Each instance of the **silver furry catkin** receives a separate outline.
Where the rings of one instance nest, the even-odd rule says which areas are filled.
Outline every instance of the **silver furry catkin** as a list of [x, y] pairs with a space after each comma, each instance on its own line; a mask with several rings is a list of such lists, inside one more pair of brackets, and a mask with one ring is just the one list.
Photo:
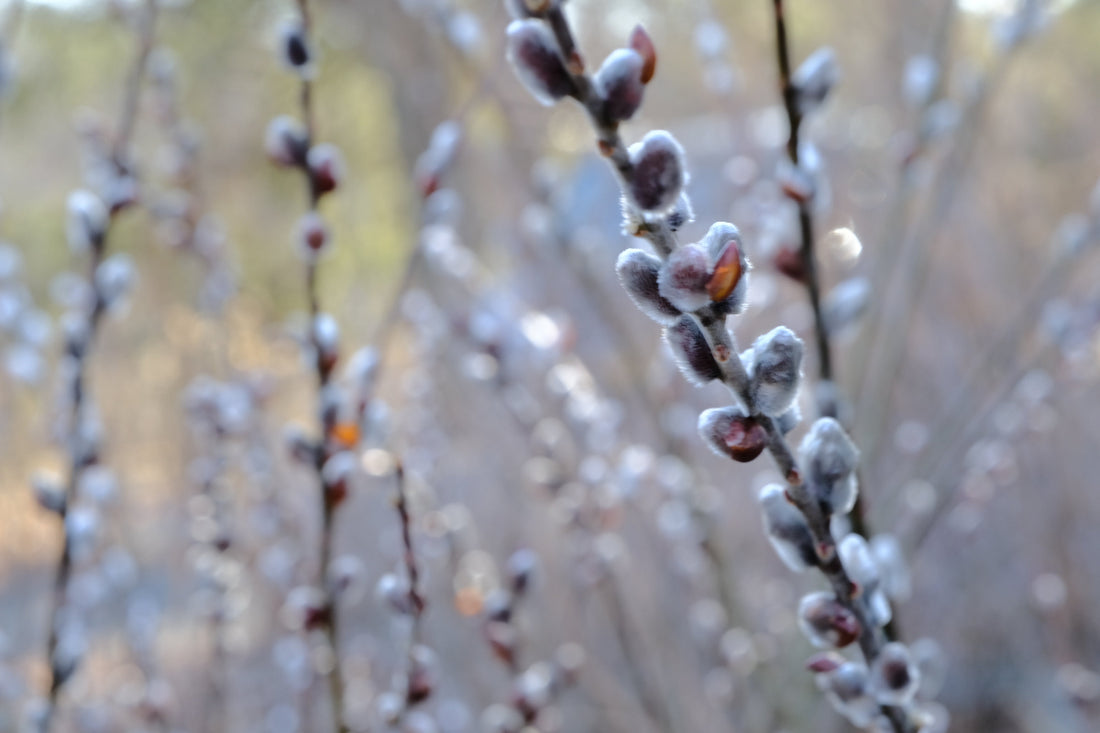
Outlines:
[[543, 22], [533, 19], [512, 21], [507, 30], [507, 57], [520, 80], [532, 95], [543, 104], [549, 106], [562, 98], [575, 93], [575, 87], [553, 35]]

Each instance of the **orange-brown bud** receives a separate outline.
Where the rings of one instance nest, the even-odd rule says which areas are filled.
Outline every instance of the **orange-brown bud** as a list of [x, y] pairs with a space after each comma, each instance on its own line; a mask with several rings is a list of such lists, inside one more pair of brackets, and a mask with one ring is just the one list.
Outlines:
[[742, 272], [740, 251], [735, 240], [730, 240], [717, 259], [714, 266], [713, 273], [706, 285], [706, 290], [712, 301], [716, 302], [724, 300], [731, 294], [741, 278]]

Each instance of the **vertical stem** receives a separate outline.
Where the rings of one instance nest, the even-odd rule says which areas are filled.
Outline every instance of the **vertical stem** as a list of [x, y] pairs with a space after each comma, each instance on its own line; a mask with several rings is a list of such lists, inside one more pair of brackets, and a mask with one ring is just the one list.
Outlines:
[[[317, 389], [317, 419], [321, 437], [321, 446], [314, 464], [320, 501], [321, 519], [319, 556], [317, 574], [325, 605], [321, 626], [332, 656], [332, 665], [325, 673], [334, 728], [339, 733], [346, 733], [350, 730], [344, 721], [344, 682], [339, 649], [339, 616], [338, 601], [328, 576], [333, 550], [335, 515], [337, 500], [330, 495], [323, 474], [323, 465], [332, 454], [331, 441], [334, 419], [325, 408], [323, 395], [330, 381], [331, 364], [326, 363], [317, 335], [315, 324], [321, 312], [316, 261], [311, 259], [305, 267], [305, 292], [310, 320], [309, 330], [311, 343], [316, 357], [315, 366]], [[316, 139], [316, 128], [312, 84], [308, 74], [303, 74], [300, 87], [299, 103], [306, 134], [306, 148], [311, 147]], [[318, 209], [321, 193], [307, 165], [303, 163], [300, 167], [306, 189], [308, 210], [315, 213]], [[312, 22], [308, 0], [296, 0], [304, 36], [310, 39]]]
[[[69, 475], [66, 485], [66, 500], [61, 512], [63, 544], [54, 579], [47, 650], [47, 657], [51, 678], [41, 730], [47, 732], [51, 730], [55, 720], [59, 694], [72, 671], [58, 667], [56, 658], [60, 641], [59, 622], [67, 601], [68, 588], [73, 566], [73, 549], [67, 523], [68, 510], [75, 502], [83, 472], [99, 457], [86, 455], [84, 446], [88, 406], [87, 373], [90, 357], [106, 307], [103, 295], [96, 283], [96, 273], [106, 254], [109, 230], [121, 209], [111, 209], [108, 224], [100, 240], [94, 243], [91, 250], [86, 279], [94, 300], [87, 315], [83, 344], [75, 356], [75, 373], [73, 377], [67, 443], [69, 458]], [[111, 155], [119, 174], [128, 173], [122, 162], [134, 134], [142, 85], [149, 54], [153, 46], [157, 8], [155, 0], [146, 0], [145, 10], [138, 36], [138, 51], [125, 85], [124, 98]]]
[[[813, 200], [799, 200], [798, 205], [801, 242], [800, 255], [805, 275], [805, 284], [814, 316], [815, 330], [815, 341], [820, 377], [824, 381], [833, 381], [831, 348], [821, 303], [821, 295], [816, 263], [814, 230], [811, 206]], [[786, 146], [787, 155], [791, 163], [797, 168], [799, 164], [799, 148], [800, 130], [803, 118], [799, 105], [799, 90], [792, 84], [790, 57], [783, 0], [773, 0], [775, 20], [780, 89], [789, 123], [789, 135]], [[836, 411], [830, 408], [829, 413]]]
[[408, 642], [408, 662], [407, 683], [405, 701], [405, 713], [430, 693], [430, 689], [420, 689], [415, 678], [417, 671], [416, 649], [421, 640], [421, 624], [426, 602], [420, 590], [420, 574], [412, 539], [412, 522], [405, 485], [403, 464], [399, 461], [395, 469], [396, 493], [394, 504], [400, 520], [403, 552], [403, 563], [405, 567], [409, 584], [408, 597], [412, 621]]

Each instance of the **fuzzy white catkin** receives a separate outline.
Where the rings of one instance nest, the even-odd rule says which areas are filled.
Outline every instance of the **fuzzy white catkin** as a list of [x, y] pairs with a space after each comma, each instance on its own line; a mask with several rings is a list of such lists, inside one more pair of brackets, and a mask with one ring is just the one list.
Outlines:
[[835, 53], [832, 48], [822, 46], [805, 59], [792, 75], [791, 83], [798, 91], [798, 107], [803, 115], [811, 113], [821, 106], [839, 79], [839, 70]]
[[663, 325], [673, 325], [683, 313], [659, 292], [659, 273], [661, 269], [661, 260], [653, 255], [638, 249], [627, 249], [620, 254], [616, 264], [616, 271], [622, 285], [630, 298], [643, 313]]
[[861, 662], [847, 662], [842, 664], [835, 670], [818, 677], [818, 686], [825, 692], [826, 698], [836, 711], [857, 727], [863, 728], [870, 724], [879, 711], [878, 705], [867, 693], [867, 684], [868, 674], [867, 669]]
[[799, 452], [806, 473], [808, 488], [814, 496], [828, 507], [831, 513], [847, 514], [853, 508], [857, 497], [857, 483], [855, 472], [859, 455], [858, 450], [837, 420], [826, 417], [817, 419], [802, 441]]
[[683, 148], [671, 134], [663, 130], [654, 130], [646, 134], [643, 140], [629, 147], [628, 153], [633, 170], [628, 190], [632, 202], [647, 214], [664, 215], [676, 205], [688, 179]]
[[870, 551], [879, 569], [883, 591], [891, 598], [895, 600], [904, 600], [909, 597], [911, 590], [911, 581], [909, 571], [900, 542], [897, 537], [891, 534], [877, 534], [871, 538], [869, 545]]
[[515, 20], [507, 28], [507, 58], [520, 80], [532, 95], [543, 105], [550, 106], [560, 99], [574, 92], [574, 83], [566, 68], [556, 41], [551, 31], [541, 20]]
[[764, 525], [770, 541], [781, 560], [794, 572], [800, 572], [817, 563], [815, 543], [805, 518], [801, 512], [787, 500], [783, 486], [776, 484], [769, 484], [762, 488], [757, 497]]
[[340, 331], [338, 323], [331, 314], [323, 312], [317, 314], [313, 321], [313, 339], [317, 347], [323, 355], [329, 355], [335, 352], [339, 346]]
[[904, 705], [911, 701], [919, 685], [920, 676], [919, 671], [907, 647], [899, 642], [891, 642], [884, 646], [872, 664], [869, 675], [868, 690], [879, 703], [885, 705]]
[[799, 604], [798, 619], [800, 629], [806, 637], [814, 646], [825, 649], [832, 649], [846, 646], [857, 639], [861, 628], [853, 613], [838, 602], [831, 592], [816, 592], [805, 595]]
[[879, 627], [884, 626], [889, 623], [892, 617], [892, 609], [888, 599], [882, 588], [882, 578], [879, 567], [866, 540], [858, 534], [852, 533], [845, 536], [838, 545], [838, 552], [841, 562], [851, 579], [861, 586], [870, 620]]
[[266, 128], [264, 143], [266, 153], [273, 162], [283, 166], [291, 166], [300, 162], [307, 152], [308, 134], [303, 124], [289, 115], [281, 115], [272, 119]]
[[630, 120], [641, 105], [644, 93], [644, 85], [641, 80], [644, 61], [641, 55], [634, 50], [621, 48], [614, 51], [609, 55], [594, 76], [593, 82], [597, 93], [603, 101], [603, 113], [608, 120], [615, 122]]
[[132, 258], [122, 253], [113, 255], [101, 263], [97, 268], [94, 276], [96, 289], [105, 307], [110, 310], [119, 304], [131, 290], [135, 279], [135, 269]]
[[714, 380], [721, 379], [722, 375], [721, 368], [715, 360], [704, 335], [693, 319], [687, 316], [682, 316], [675, 324], [665, 329], [665, 339], [669, 346], [674, 360], [687, 380], [694, 385], [702, 386]]
[[697, 244], [686, 244], [673, 252], [659, 269], [658, 284], [660, 295], [680, 310], [690, 312], [701, 309], [711, 302], [706, 286], [710, 276], [710, 266], [708, 255], [704, 248]]
[[777, 418], [790, 409], [795, 402], [802, 377], [801, 367], [803, 352], [803, 342], [788, 328], [781, 326], [759, 337], [753, 345], [753, 365], [751, 383], [751, 391], [755, 406], [763, 414]]
[[836, 285], [825, 298], [824, 307], [824, 321], [827, 332], [832, 336], [857, 323], [864, 313], [870, 300], [871, 288], [869, 280], [863, 277], [852, 277]]
[[921, 54], [910, 57], [907, 61], [904, 70], [903, 85], [903, 94], [907, 103], [914, 108], [920, 108], [931, 102], [939, 81], [940, 73], [939, 65], [934, 58], [926, 54]]
[[879, 584], [879, 572], [866, 540], [858, 534], [852, 533], [845, 536], [838, 545], [838, 553], [844, 567], [850, 578], [864, 588]]
[[67, 239], [72, 251], [78, 253], [86, 251], [99, 243], [105, 234], [109, 219], [108, 211], [100, 198], [90, 191], [81, 189], [72, 192], [67, 199]]

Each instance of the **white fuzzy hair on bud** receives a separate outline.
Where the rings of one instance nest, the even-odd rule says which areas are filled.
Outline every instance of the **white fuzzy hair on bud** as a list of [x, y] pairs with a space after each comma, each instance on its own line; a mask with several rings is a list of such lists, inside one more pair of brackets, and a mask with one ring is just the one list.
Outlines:
[[858, 493], [855, 471], [860, 453], [837, 420], [826, 417], [817, 420], [802, 441], [800, 448], [800, 457], [805, 471], [809, 491], [833, 514], [847, 514], [854, 506]]
[[780, 326], [761, 336], [754, 342], [750, 387], [755, 406], [762, 414], [778, 418], [791, 409], [796, 399], [802, 376], [801, 366], [803, 354], [803, 342], [788, 328]]
[[343, 155], [338, 147], [330, 143], [320, 143], [310, 148], [307, 154], [306, 161], [314, 186], [318, 193], [323, 194], [333, 191], [339, 186], [345, 175], [345, 165]]
[[507, 57], [520, 80], [532, 95], [542, 104], [550, 106], [558, 100], [575, 92], [574, 82], [566, 67], [555, 38], [549, 28], [541, 20], [514, 20], [507, 28]]
[[885, 705], [904, 705], [911, 701], [918, 688], [920, 680], [919, 670], [906, 646], [898, 642], [892, 642], [885, 645], [871, 666], [868, 682], [868, 690], [879, 703]]
[[315, 261], [328, 246], [331, 238], [328, 228], [323, 218], [315, 211], [308, 211], [299, 218], [297, 230], [298, 251], [308, 261]]
[[892, 619], [892, 611], [888, 599], [883, 591], [880, 569], [866, 540], [858, 534], [852, 533], [845, 536], [836, 547], [842, 564], [851, 579], [860, 586], [862, 595], [870, 617], [873, 622], [880, 626], [886, 625]]
[[658, 281], [661, 261], [658, 257], [638, 249], [628, 249], [621, 253], [616, 264], [616, 271], [621, 282], [629, 297], [644, 314], [663, 325], [673, 325], [683, 313], [660, 293]]
[[676, 205], [688, 179], [684, 151], [678, 141], [668, 131], [657, 130], [647, 133], [643, 140], [631, 146], [628, 151], [633, 170], [628, 189], [631, 201], [647, 214], [664, 215]]
[[739, 462], [750, 462], [762, 453], [767, 444], [767, 432], [758, 419], [747, 415], [738, 405], [729, 407], [708, 409], [701, 413], [698, 422], [698, 429], [701, 436], [708, 445], [716, 454], [729, 457]]
[[682, 192], [676, 204], [668, 215], [666, 220], [668, 225], [673, 231], [677, 231], [685, 225], [695, 220], [695, 213], [689, 196], [684, 192]]
[[686, 244], [673, 251], [660, 269], [658, 280], [660, 295], [682, 311], [697, 311], [712, 301], [705, 287], [710, 278], [710, 264], [707, 252], [700, 244]]
[[100, 198], [90, 191], [82, 189], [71, 192], [67, 200], [67, 239], [72, 250], [77, 253], [87, 251], [101, 246], [107, 229], [109, 218], [108, 210]]
[[791, 82], [797, 91], [797, 103], [801, 114], [806, 115], [819, 108], [839, 79], [839, 71], [835, 51], [829, 47], [822, 47], [808, 56], [792, 75]]
[[693, 318], [682, 315], [674, 324], [665, 329], [665, 339], [669, 346], [675, 361], [687, 380], [698, 387], [722, 377], [722, 371], [714, 357], [705, 336]]
[[312, 338], [317, 347], [326, 356], [334, 354], [338, 349], [340, 334], [339, 326], [335, 318], [329, 313], [321, 312], [313, 320], [313, 329]]
[[279, 51], [282, 62], [290, 69], [307, 79], [312, 77], [312, 66], [313, 54], [303, 23], [298, 19], [286, 21], [280, 28], [279, 35]]
[[777, 484], [768, 484], [759, 492], [758, 501], [764, 525], [770, 541], [781, 560], [794, 572], [801, 572], [807, 568], [817, 566], [818, 560], [815, 543], [804, 515], [788, 500], [783, 487]]
[[289, 115], [281, 115], [272, 119], [266, 128], [264, 144], [266, 153], [273, 162], [282, 166], [292, 166], [304, 163], [308, 152], [308, 134], [303, 124]]
[[862, 728], [867, 727], [879, 712], [878, 704], [868, 695], [868, 672], [866, 666], [860, 662], [849, 661], [842, 664], [834, 670], [818, 676], [816, 680], [819, 687], [825, 692], [826, 698], [834, 708], [839, 713], [855, 726]]
[[610, 122], [619, 122], [631, 119], [642, 104], [645, 86], [642, 81], [642, 73], [644, 61], [641, 55], [632, 49], [621, 48], [612, 52], [606, 59], [596, 73], [593, 80], [596, 91], [602, 100], [604, 117]]
[[100, 263], [95, 272], [95, 286], [99, 296], [105, 308], [109, 310], [116, 308], [130, 292], [136, 279], [135, 268], [132, 258], [125, 254], [115, 254]]
[[823, 310], [825, 328], [831, 336], [835, 336], [858, 322], [865, 312], [870, 301], [871, 288], [869, 280], [864, 277], [853, 277], [839, 283], [828, 295], [825, 299]]
[[800, 602], [798, 616], [800, 630], [815, 647], [827, 649], [842, 648], [858, 639], [861, 628], [855, 614], [838, 601], [831, 592], [816, 592], [804, 596]]

